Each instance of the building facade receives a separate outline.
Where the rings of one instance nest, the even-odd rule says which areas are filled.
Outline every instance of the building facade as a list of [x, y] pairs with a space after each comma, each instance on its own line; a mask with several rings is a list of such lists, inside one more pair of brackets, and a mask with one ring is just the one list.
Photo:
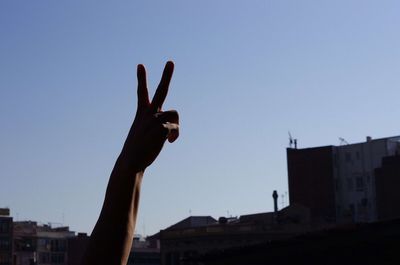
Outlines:
[[372, 140], [368, 136], [366, 142], [336, 146], [330, 146], [300, 149], [287, 148], [287, 154], [289, 189], [290, 203], [298, 203], [310, 208], [313, 218], [324, 222], [372, 222], [378, 220], [377, 188], [376, 183], [379, 176], [375, 175], [375, 170], [381, 167], [383, 158], [389, 156], [394, 156], [400, 152], [400, 136]]
[[0, 208], [0, 265], [13, 265], [12, 260], [13, 246], [12, 242], [13, 236], [13, 219], [10, 215], [10, 210], [7, 208]]
[[160, 254], [160, 246], [159, 242], [158, 237], [147, 237], [145, 238], [139, 235], [135, 235], [133, 241], [127, 265], [161, 265]]
[[397, 156], [392, 156], [383, 158], [382, 166], [375, 170], [376, 179], [375, 183], [376, 189], [377, 208], [378, 220], [389, 220], [393, 219], [400, 218], [400, 191], [399, 193], [400, 185], [400, 155], [395, 155]]
[[303, 205], [309, 208], [311, 212], [312, 219], [318, 223], [331, 222], [335, 220], [336, 216], [335, 208], [334, 167], [333, 157], [334, 151], [334, 146], [326, 146], [324, 147], [302, 149], [287, 149], [288, 174], [289, 194], [290, 205], [297, 204]]
[[251, 214], [233, 218], [220, 217], [218, 221], [209, 216], [191, 216], [164, 230], [161, 230], [159, 236], [161, 243], [161, 264], [166, 265], [176, 265], [181, 264], [185, 260], [195, 259], [200, 256], [208, 253], [235, 248], [240, 248], [274, 240], [278, 240], [287, 239], [315, 229], [315, 227], [310, 226], [309, 217], [309, 210], [302, 206], [292, 205], [276, 212], [270, 212]]
[[40, 225], [36, 222], [28, 221], [22, 221], [20, 222], [14, 222], [14, 265], [68, 265], [68, 254], [67, 256], [68, 245], [67, 243], [68, 239], [75, 236], [75, 232], [69, 231], [69, 227], [58, 227], [54, 228], [49, 225]]
[[90, 238], [86, 233], [78, 233], [77, 236], [73, 237], [69, 237], [67, 240], [68, 245], [67, 246], [67, 253], [68, 253], [67, 257], [68, 261], [68, 265], [80, 265], [87, 246], [89, 242]]

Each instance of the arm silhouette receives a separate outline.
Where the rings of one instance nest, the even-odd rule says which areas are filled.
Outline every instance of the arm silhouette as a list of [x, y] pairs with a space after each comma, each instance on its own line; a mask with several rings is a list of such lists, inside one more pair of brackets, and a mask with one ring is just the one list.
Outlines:
[[133, 239], [138, 208], [141, 183], [145, 169], [154, 161], [160, 152], [166, 140], [173, 142], [179, 137], [179, 118], [176, 110], [164, 111], [160, 110], [167, 94], [174, 67], [170, 60], [166, 65], [159, 85], [151, 102], [148, 93], [145, 67], [140, 64], [137, 68], [138, 87], [137, 92], [138, 99], [136, 116], [120, 154], [112, 171], [107, 188], [104, 203], [100, 215], [93, 231], [83, 259], [82, 264], [89, 265], [106, 264], [110, 265], [127, 263]]

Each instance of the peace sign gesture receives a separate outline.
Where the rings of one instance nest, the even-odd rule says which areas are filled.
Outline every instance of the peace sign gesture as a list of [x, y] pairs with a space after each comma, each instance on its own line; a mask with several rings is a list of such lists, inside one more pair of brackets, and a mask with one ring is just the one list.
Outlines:
[[137, 70], [138, 87], [137, 92], [138, 99], [137, 110], [135, 118], [123, 148], [120, 158], [124, 160], [131, 169], [142, 171], [153, 162], [160, 152], [167, 138], [172, 143], [179, 137], [179, 117], [177, 111], [173, 110], [166, 111], [162, 111], [162, 107], [167, 95], [174, 68], [173, 61], [168, 61], [164, 69], [162, 77], [154, 96], [150, 103], [148, 92], [145, 67], [139, 63]]
[[179, 137], [179, 119], [178, 114], [175, 110], [162, 111], [162, 106], [167, 94], [174, 67], [173, 62], [169, 61], [166, 65], [159, 85], [151, 102], [149, 101], [145, 69], [143, 65], [138, 65], [137, 69], [138, 87], [137, 91], [138, 97], [137, 112], [132, 126], [125, 142], [121, 153], [118, 158], [110, 177], [101, 213], [90, 238], [83, 260], [81, 264], [89, 265], [102, 264], [127, 264], [134, 234], [142, 179], [146, 168], [156, 159], [167, 139], [172, 143]]

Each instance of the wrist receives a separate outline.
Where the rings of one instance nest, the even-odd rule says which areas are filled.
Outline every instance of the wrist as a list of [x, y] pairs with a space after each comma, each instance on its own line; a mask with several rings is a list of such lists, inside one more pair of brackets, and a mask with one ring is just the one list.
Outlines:
[[123, 151], [118, 157], [113, 170], [117, 170], [118, 172], [130, 175], [139, 173], [143, 173], [145, 171], [146, 167], [143, 165], [135, 158], [136, 156], [131, 154], [127, 154], [127, 153]]

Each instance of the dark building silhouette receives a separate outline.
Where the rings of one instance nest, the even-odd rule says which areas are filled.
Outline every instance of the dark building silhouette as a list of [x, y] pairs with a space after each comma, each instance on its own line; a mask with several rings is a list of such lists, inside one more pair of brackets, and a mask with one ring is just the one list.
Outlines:
[[220, 217], [218, 221], [210, 216], [191, 216], [165, 229], [160, 231], [159, 236], [161, 243], [161, 264], [166, 265], [178, 265], [184, 260], [194, 259], [199, 256], [208, 253], [238, 247], [248, 246], [274, 240], [280, 240], [290, 238], [309, 231], [316, 228], [309, 225], [309, 210], [303, 206], [297, 205], [292, 205], [275, 212], [268, 212], [243, 215], [239, 217]]
[[148, 248], [132, 248], [131, 252], [130, 253], [127, 265], [159, 265], [161, 264], [160, 255], [160, 249]]
[[80, 265], [88, 243], [90, 239], [90, 237], [85, 233], [78, 233], [78, 235], [74, 237], [71, 237], [67, 239], [68, 244], [67, 253], [68, 265]]
[[335, 196], [334, 175], [333, 152], [333, 146], [326, 146], [324, 147], [300, 149], [287, 148], [287, 154], [288, 176], [290, 204], [298, 204], [303, 205], [309, 208], [311, 212], [311, 216], [313, 220], [328, 222], [333, 222], [335, 219]]
[[148, 237], [143, 237], [139, 235], [135, 235], [134, 237], [132, 246], [127, 265], [161, 265], [160, 254], [160, 250], [159, 237], [158, 239], [159, 233], [154, 236]]
[[184, 265], [218, 265], [222, 264], [237, 265], [249, 264], [254, 265], [264, 265], [268, 264], [281, 265], [293, 264], [300, 265], [368, 265], [389, 265], [400, 264], [400, 253], [398, 250], [398, 242], [400, 242], [400, 219], [388, 221], [363, 224], [351, 224], [338, 226], [334, 228], [312, 232], [284, 240], [264, 242], [260, 244], [232, 248], [219, 251], [210, 252], [182, 263]]
[[298, 149], [296, 145], [287, 149], [287, 158], [290, 206], [278, 210], [277, 200], [279, 196], [275, 190], [272, 194], [274, 211], [244, 215], [233, 218], [222, 217], [217, 220], [209, 216], [191, 216], [163, 230], [157, 235], [161, 242], [161, 265], [192, 264], [339, 264], [389, 264], [390, 258], [400, 260], [397, 249], [400, 232], [399, 219], [382, 222], [376, 220], [391, 219], [400, 215], [400, 155], [400, 136], [377, 139], [367, 138], [366, 142], [349, 144], [343, 140], [344, 145]]
[[395, 216], [398, 211], [398, 202], [400, 202], [398, 195], [399, 186], [398, 169], [399, 164], [397, 158], [384, 158], [397, 155], [400, 150], [400, 136], [377, 139], [367, 138], [365, 142], [349, 144], [343, 140], [344, 145], [336, 146], [327, 146], [301, 149], [287, 148], [287, 159], [290, 203], [300, 204], [309, 208], [311, 212], [312, 222], [342, 223], [355, 222], [373, 222]]
[[395, 155], [397, 156], [385, 157], [383, 158], [382, 167], [375, 169], [376, 181], [376, 195], [378, 214], [378, 218], [381, 220], [385, 220], [389, 219], [400, 218], [400, 155]]
[[11, 265], [13, 264], [12, 260], [13, 246], [12, 241], [13, 243], [13, 218], [9, 216], [11, 211], [7, 208], [0, 208], [0, 265]]

